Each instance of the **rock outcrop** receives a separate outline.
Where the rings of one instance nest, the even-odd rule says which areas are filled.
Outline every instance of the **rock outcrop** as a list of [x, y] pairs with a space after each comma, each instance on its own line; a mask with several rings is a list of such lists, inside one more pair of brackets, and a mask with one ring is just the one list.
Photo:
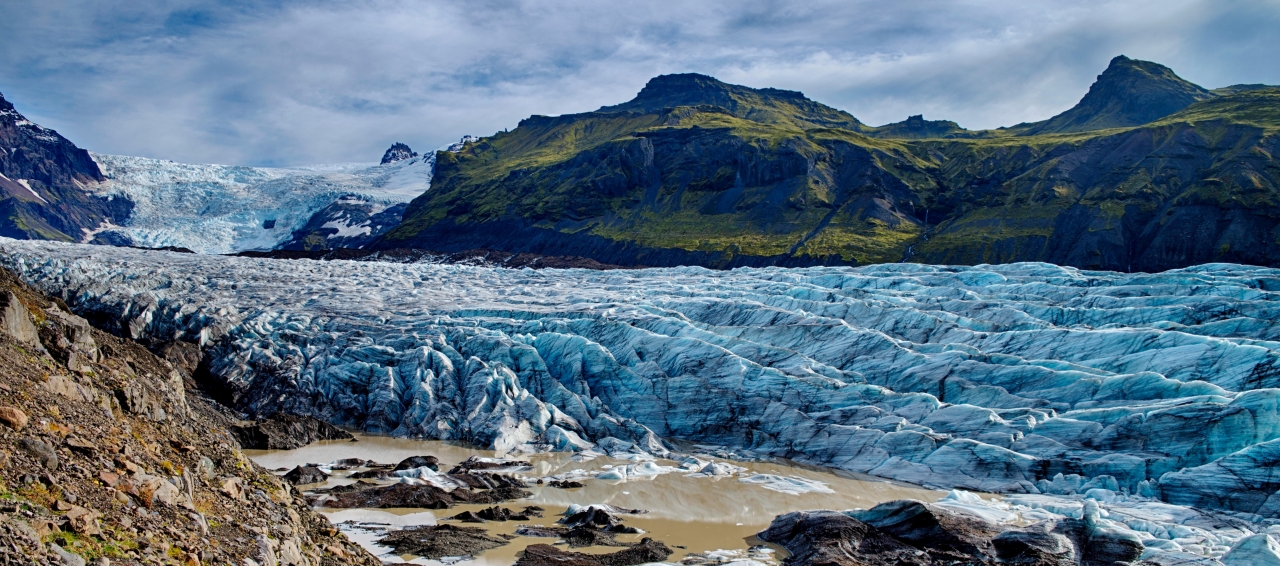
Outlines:
[[384, 154], [380, 163], [384, 165], [399, 161], [410, 159], [418, 156], [418, 153], [412, 151], [410, 147], [405, 144], [397, 142], [392, 145]]
[[320, 440], [353, 440], [351, 434], [339, 428], [310, 416], [300, 416], [282, 413], [275, 413], [263, 419], [248, 423], [234, 425], [230, 430], [243, 449], [284, 450], [294, 449]]
[[106, 180], [98, 165], [87, 151], [79, 148], [56, 132], [29, 121], [0, 94], [0, 235], [16, 238], [80, 241], [89, 233], [104, 223], [121, 221], [129, 215], [133, 204], [127, 200], [102, 198], [87, 189]]

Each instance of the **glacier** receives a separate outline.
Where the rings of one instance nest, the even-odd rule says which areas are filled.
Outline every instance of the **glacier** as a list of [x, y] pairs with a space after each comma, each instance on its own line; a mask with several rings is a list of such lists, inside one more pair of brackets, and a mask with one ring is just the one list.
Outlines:
[[741, 457], [779, 457], [933, 487], [1051, 497], [1211, 508], [1251, 518], [1280, 518], [1280, 347], [1280, 269], [1213, 264], [1155, 274], [1095, 272], [1035, 263], [965, 267], [899, 264], [846, 268], [539, 270], [419, 263], [291, 261], [187, 254], [49, 242], [0, 240], [0, 263], [49, 293], [61, 296], [78, 313], [123, 335], [150, 341], [187, 340], [202, 346], [210, 375], [232, 391], [237, 408], [251, 415], [287, 411], [377, 433], [462, 441], [504, 452], [557, 450], [670, 455], [676, 440], [721, 446]]
[[[429, 189], [436, 153], [426, 155], [382, 165], [363, 163], [284, 168], [184, 164], [150, 158], [91, 154], [108, 180], [85, 188], [93, 195], [109, 199], [122, 198], [133, 203], [132, 213], [121, 225], [105, 224], [85, 234], [83, 240], [152, 248], [172, 246], [207, 254], [224, 254], [250, 250], [270, 250], [284, 244], [316, 214], [332, 204], [359, 200], [367, 217], [409, 201]], [[343, 226], [344, 236], [352, 236], [368, 226]]]

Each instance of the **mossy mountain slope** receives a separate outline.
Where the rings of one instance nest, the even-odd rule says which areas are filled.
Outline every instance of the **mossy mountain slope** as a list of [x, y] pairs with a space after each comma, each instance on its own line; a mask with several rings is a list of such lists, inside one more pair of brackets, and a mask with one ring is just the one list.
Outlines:
[[28, 121], [0, 94], [0, 236], [23, 239], [46, 239], [77, 241], [105, 221], [119, 222], [128, 216], [132, 204], [122, 199], [108, 200], [91, 195], [84, 189], [88, 185], [101, 182], [106, 179], [88, 152], [78, 147], [54, 131]]
[[769, 88], [758, 89], [725, 83], [707, 75], [688, 73], [682, 74], [661, 75], [650, 80], [634, 99], [623, 104], [601, 107], [597, 113], [628, 112], [651, 114], [673, 108], [707, 106], [720, 108], [737, 117], [765, 124], [792, 126], [804, 129], [816, 127], [842, 128], [858, 131], [865, 126], [849, 113], [810, 100], [801, 92]]
[[1083, 99], [1074, 107], [1045, 121], [1028, 125], [1018, 133], [1022, 135], [1033, 135], [1055, 133], [1067, 133], [1138, 126], [1163, 118], [1181, 110], [1195, 102], [1211, 98], [1213, 93], [1178, 76], [1169, 68], [1152, 62], [1131, 59], [1122, 55], [1114, 58], [1106, 69], [1097, 79]]
[[[818, 127], [825, 118], [788, 117], [781, 111], [755, 112], [741, 102], [731, 110], [706, 97], [707, 81], [697, 77], [686, 94], [670, 91], [592, 113], [526, 119], [519, 127], [440, 154], [432, 189], [408, 205], [404, 222], [374, 245], [384, 248], [418, 247], [450, 252], [476, 248], [586, 257], [616, 265], [802, 265], [920, 261], [946, 263], [1045, 261], [1088, 268], [1158, 270], [1211, 261], [1280, 265], [1280, 131], [1280, 89], [1260, 89], [1207, 98], [1141, 127], [1040, 135], [904, 139], [872, 137], [868, 127]], [[663, 107], [664, 101], [699, 103]]]

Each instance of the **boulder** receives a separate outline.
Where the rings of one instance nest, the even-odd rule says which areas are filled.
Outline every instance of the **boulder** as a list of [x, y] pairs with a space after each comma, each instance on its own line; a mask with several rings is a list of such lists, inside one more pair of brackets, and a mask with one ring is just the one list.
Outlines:
[[327, 481], [329, 475], [316, 467], [310, 466], [297, 466], [282, 477], [292, 485], [300, 485], [320, 483]]
[[1070, 539], [1064, 535], [1039, 529], [1005, 531], [991, 540], [997, 556], [1001, 561], [1012, 564], [1021, 564], [1049, 566], [1074, 566], [1076, 554], [1074, 546]]
[[964, 515], [936, 506], [913, 500], [899, 500], [880, 504], [867, 511], [853, 512], [852, 516], [907, 544], [926, 550], [934, 555], [945, 555], [960, 560], [992, 555], [991, 539], [1002, 531], [996, 525], [969, 515]]
[[591, 506], [585, 509], [569, 515], [557, 521], [571, 529], [583, 527], [613, 533], [636, 533], [641, 532], [633, 527], [624, 526], [614, 514], [599, 506]]
[[34, 457], [38, 463], [50, 470], [57, 469], [59, 464], [59, 458], [54, 447], [50, 444], [42, 440], [35, 438], [25, 438], [20, 443], [21, 447]]
[[15, 407], [8, 406], [0, 407], [0, 421], [17, 431], [25, 427], [29, 419], [25, 412]]
[[26, 307], [12, 291], [6, 291], [0, 294], [0, 331], [22, 344], [39, 345], [40, 341], [37, 329], [31, 319], [30, 311]]
[[426, 467], [434, 471], [439, 471], [439, 462], [438, 458], [428, 455], [423, 456], [413, 456], [405, 459], [398, 463], [392, 471], [398, 471], [423, 467]]

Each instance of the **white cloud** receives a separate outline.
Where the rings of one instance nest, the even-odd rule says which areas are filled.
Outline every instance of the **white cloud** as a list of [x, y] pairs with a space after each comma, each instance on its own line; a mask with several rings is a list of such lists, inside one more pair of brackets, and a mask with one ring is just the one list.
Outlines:
[[1280, 82], [1280, 69], [1268, 62], [1280, 45], [1274, 30], [1280, 14], [1276, 1], [1142, 0], [1123, 2], [978, 1], [836, 2], [719, 1], [675, 4], [553, 0], [408, 3], [388, 0], [301, 4], [173, 1], [148, 3], [14, 0], [0, 10], [0, 89], [25, 112], [94, 151], [151, 156], [191, 162], [282, 164], [376, 159], [391, 141], [404, 141], [421, 151], [469, 133], [486, 134], [513, 126], [526, 115], [580, 112], [629, 99], [653, 74], [697, 71], [742, 84], [798, 90], [876, 125], [916, 114], [982, 129], [1045, 118], [1074, 104], [1111, 57], [1119, 53], [1169, 64], [1185, 77], [1211, 87], [1240, 82]]

